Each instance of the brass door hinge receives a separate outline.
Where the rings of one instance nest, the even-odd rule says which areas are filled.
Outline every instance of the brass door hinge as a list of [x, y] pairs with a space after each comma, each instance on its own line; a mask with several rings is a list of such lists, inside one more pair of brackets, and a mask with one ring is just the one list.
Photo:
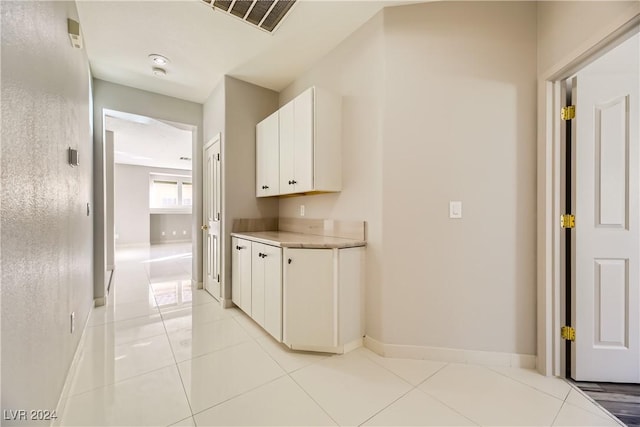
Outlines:
[[565, 229], [571, 229], [575, 227], [575, 216], [571, 214], [565, 214], [561, 215], [561, 227]]
[[571, 341], [575, 341], [576, 335], [575, 329], [573, 327], [567, 326], [563, 326], [561, 329], [561, 338], [565, 340]]
[[571, 120], [575, 118], [576, 111], [575, 106], [571, 105], [570, 106], [562, 107], [561, 112], [561, 118], [564, 122], [565, 121]]

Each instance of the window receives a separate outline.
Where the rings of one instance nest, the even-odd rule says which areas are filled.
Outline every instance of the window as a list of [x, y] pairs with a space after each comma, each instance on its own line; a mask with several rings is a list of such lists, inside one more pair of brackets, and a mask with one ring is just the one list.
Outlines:
[[150, 180], [150, 207], [152, 211], [168, 211], [183, 211], [190, 212], [192, 203], [192, 188], [191, 177], [185, 176], [151, 175]]

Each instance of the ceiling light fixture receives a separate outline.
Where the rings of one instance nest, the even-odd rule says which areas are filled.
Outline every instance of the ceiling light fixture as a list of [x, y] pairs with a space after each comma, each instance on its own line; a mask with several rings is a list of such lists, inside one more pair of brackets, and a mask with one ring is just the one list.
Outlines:
[[170, 61], [168, 58], [162, 55], [158, 54], [150, 54], [149, 57], [150, 58], [154, 65], [163, 66], [167, 65]]
[[158, 67], [154, 67], [153, 66], [152, 71], [155, 76], [162, 77], [166, 76], [166, 74], [167, 74], [165, 69]]

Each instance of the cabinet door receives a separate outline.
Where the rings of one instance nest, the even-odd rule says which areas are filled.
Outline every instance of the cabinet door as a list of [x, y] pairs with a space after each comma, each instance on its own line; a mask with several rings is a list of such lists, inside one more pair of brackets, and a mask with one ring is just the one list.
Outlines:
[[279, 172], [279, 113], [275, 112], [256, 126], [256, 197], [262, 197], [271, 196], [279, 194], [279, 185], [280, 181]]
[[284, 319], [283, 341], [293, 348], [333, 347], [337, 346], [337, 318], [336, 301], [337, 287], [333, 275], [334, 258], [332, 249], [291, 249], [287, 248], [284, 253], [283, 272], [283, 311]]
[[[294, 99], [294, 137], [295, 141], [294, 148], [294, 192], [301, 192], [312, 191], [314, 188], [314, 92], [312, 87]], [[336, 168], [342, 165], [335, 165]]]
[[263, 257], [264, 271], [264, 328], [275, 338], [279, 341], [282, 341], [282, 249], [280, 248], [267, 245], [263, 245], [263, 253], [266, 255]]
[[280, 163], [279, 170], [280, 184], [279, 186], [280, 194], [287, 194], [294, 193], [295, 189], [293, 181], [295, 181], [294, 170], [295, 141], [294, 126], [294, 101], [292, 101], [280, 108], [279, 113], [279, 157]]
[[252, 271], [251, 288], [251, 316], [260, 326], [265, 327], [265, 272], [263, 256], [265, 253], [264, 245], [256, 242], [252, 242], [251, 257], [251, 267]]
[[251, 316], [251, 284], [252, 280], [251, 261], [251, 242], [233, 237], [232, 240], [232, 301], [246, 313]]

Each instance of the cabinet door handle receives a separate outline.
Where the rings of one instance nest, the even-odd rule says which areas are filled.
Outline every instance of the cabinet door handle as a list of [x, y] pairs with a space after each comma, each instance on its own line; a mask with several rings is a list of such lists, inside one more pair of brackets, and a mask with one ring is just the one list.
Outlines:
[[262, 255], [262, 258], [266, 258], [267, 256], [266, 252], [265, 254], [264, 252]]
[[297, 184], [297, 181], [293, 180], [292, 183], [293, 184]]
[[291, 264], [292, 263], [292, 259], [290, 257], [288, 260], [288, 264]]

